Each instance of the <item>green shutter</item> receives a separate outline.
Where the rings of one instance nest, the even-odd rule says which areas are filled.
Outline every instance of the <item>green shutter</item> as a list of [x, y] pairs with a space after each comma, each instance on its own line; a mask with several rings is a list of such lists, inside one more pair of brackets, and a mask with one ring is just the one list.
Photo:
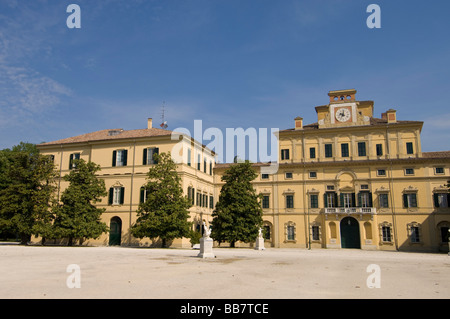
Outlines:
[[328, 206], [328, 202], [327, 193], [324, 193], [324, 208], [327, 208]]
[[112, 166], [115, 167], [116, 165], [116, 163], [117, 151], [113, 151], [112, 160]]
[[373, 207], [373, 200], [372, 193], [369, 193], [368, 197], [369, 195], [369, 202], [368, 205], [369, 203], [369, 207]]
[[339, 198], [339, 207], [344, 207], [344, 194], [342, 193], [340, 193]]
[[433, 193], [434, 201], [434, 207], [438, 208], [440, 207], [439, 202], [439, 194], [435, 193], [434, 195]]
[[123, 187], [121, 187], [120, 190], [120, 204], [123, 204], [124, 202], [124, 192], [125, 188]]
[[147, 149], [146, 147], [143, 151], [143, 158], [142, 165], [147, 165]]
[[111, 205], [113, 204], [114, 188], [111, 187], [109, 190], [109, 193], [108, 204]]
[[360, 191], [358, 194], [358, 198], [357, 207], [362, 207], [362, 195]]
[[70, 155], [69, 166], [69, 170], [72, 169], [73, 163], [73, 156], [75, 155], [71, 154]]
[[127, 166], [127, 155], [128, 151], [126, 150], [124, 150], [123, 153], [122, 157], [123, 165], [123, 166]]
[[356, 205], [356, 194], [354, 193], [352, 193], [352, 198], [351, 196], [352, 201], [350, 207], [355, 207]]
[[140, 203], [144, 203], [145, 201], [145, 189], [143, 185], [140, 189]]
[[408, 208], [408, 198], [407, 194], [403, 194], [403, 206], [404, 208]]

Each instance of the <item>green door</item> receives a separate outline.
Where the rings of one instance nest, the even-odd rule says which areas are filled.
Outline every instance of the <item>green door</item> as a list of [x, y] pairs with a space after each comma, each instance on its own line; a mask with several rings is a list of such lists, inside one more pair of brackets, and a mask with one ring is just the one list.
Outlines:
[[118, 217], [113, 217], [110, 222], [110, 228], [109, 245], [111, 246], [116, 245], [120, 245], [121, 243], [121, 233], [122, 223], [120, 218]]
[[360, 239], [360, 235], [359, 224], [355, 218], [351, 217], [346, 217], [341, 220], [340, 226], [341, 240], [341, 248], [354, 248], [361, 249]]

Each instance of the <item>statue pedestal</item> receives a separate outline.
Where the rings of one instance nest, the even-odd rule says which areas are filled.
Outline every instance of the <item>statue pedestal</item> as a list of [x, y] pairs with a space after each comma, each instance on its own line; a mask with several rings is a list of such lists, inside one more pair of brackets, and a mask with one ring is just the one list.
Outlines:
[[264, 238], [260, 237], [258, 237], [256, 241], [255, 248], [255, 250], [263, 250], [265, 249], [264, 244]]
[[200, 240], [200, 251], [197, 257], [206, 258], [215, 258], [215, 256], [213, 252], [213, 239], [212, 239], [208, 237], [202, 237]]

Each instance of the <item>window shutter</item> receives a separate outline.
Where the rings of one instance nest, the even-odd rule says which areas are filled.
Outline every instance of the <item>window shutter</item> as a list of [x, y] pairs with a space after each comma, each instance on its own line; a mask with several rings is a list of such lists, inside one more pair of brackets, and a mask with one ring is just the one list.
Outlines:
[[145, 189], [143, 185], [140, 189], [140, 203], [144, 203], [145, 201]]
[[355, 206], [356, 201], [355, 197], [356, 199], [356, 194], [354, 193], [352, 193], [352, 197], [350, 198], [352, 198], [352, 202], [350, 206], [351, 207], [355, 207], [356, 205]]
[[408, 208], [408, 198], [407, 194], [403, 194], [403, 206], [404, 208]]
[[327, 208], [328, 206], [328, 202], [327, 193], [324, 193], [324, 208]]
[[112, 186], [109, 190], [109, 193], [108, 204], [111, 205], [113, 204], [114, 188]]
[[[155, 154], [159, 154], [159, 148], [154, 148], [153, 153], [152, 157], [153, 155], [153, 158]], [[158, 164], [158, 160], [156, 159], [154, 159], [153, 162], [154, 164]]]
[[360, 191], [358, 194], [358, 198], [357, 207], [362, 207], [362, 195]]
[[434, 200], [434, 205], [437, 209], [438, 208], [440, 207], [439, 202], [439, 195], [440, 194], [437, 193], [433, 194]]
[[73, 163], [73, 156], [75, 155], [71, 154], [70, 155], [69, 166], [69, 170], [72, 169]]
[[372, 193], [369, 193], [368, 197], [369, 195], [369, 202], [368, 205], [369, 203], [369, 207], [373, 207], [373, 200]]
[[411, 195], [411, 206], [413, 207], [417, 207], [417, 197], [415, 193], [414, 193], [412, 194]]
[[124, 150], [122, 154], [123, 154], [122, 158], [123, 164], [123, 166], [127, 166], [127, 155], [128, 151], [126, 150]]
[[344, 194], [342, 193], [340, 193], [339, 198], [339, 207], [344, 207]]
[[146, 165], [148, 164], [147, 159], [147, 149], [146, 147], [143, 151], [143, 160], [142, 165]]
[[121, 187], [120, 190], [120, 204], [123, 204], [124, 202], [124, 192], [125, 188], [123, 187]]
[[117, 151], [113, 151], [112, 160], [112, 166], [115, 167], [116, 165], [116, 163]]

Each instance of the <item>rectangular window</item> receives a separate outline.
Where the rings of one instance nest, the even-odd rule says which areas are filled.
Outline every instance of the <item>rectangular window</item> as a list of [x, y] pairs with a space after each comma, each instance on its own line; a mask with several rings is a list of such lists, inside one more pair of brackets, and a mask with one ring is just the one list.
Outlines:
[[376, 152], [377, 156], [382, 156], [383, 154], [383, 149], [382, 144], [376, 144]]
[[201, 156], [202, 155], [198, 154], [197, 159], [197, 170], [201, 170]]
[[204, 163], [203, 172], [206, 173], [207, 171], [207, 163], [206, 159], [204, 159]]
[[368, 192], [360, 192], [358, 195], [358, 206], [361, 207], [372, 207], [372, 194]]
[[127, 150], [114, 150], [113, 153], [112, 165], [113, 167], [120, 166], [126, 166], [127, 164]]
[[293, 173], [291, 172], [286, 172], [285, 174], [285, 178], [288, 179], [292, 179], [293, 177]]
[[319, 207], [318, 200], [318, 195], [316, 194], [311, 194], [310, 197], [310, 208], [317, 208]]
[[287, 228], [287, 240], [295, 240], [295, 230], [294, 226], [290, 225], [288, 225]]
[[191, 166], [191, 151], [190, 147], [187, 151], [187, 165], [190, 166]]
[[294, 196], [292, 195], [286, 195], [286, 208], [294, 208]]
[[340, 199], [341, 207], [347, 208], [354, 207], [355, 199], [355, 194], [353, 193], [341, 193], [340, 195]]
[[266, 209], [270, 208], [270, 196], [268, 195], [264, 195], [262, 201], [262, 208]]
[[417, 206], [417, 194], [415, 193], [405, 193], [407, 194], [403, 194], [404, 208], [416, 208]]
[[412, 226], [410, 229], [411, 242], [414, 243], [419, 243], [420, 241], [419, 231], [419, 227], [415, 226]]
[[325, 157], [327, 158], [331, 158], [333, 156], [332, 149], [332, 144], [325, 144]]
[[211, 194], [209, 197], [209, 207], [210, 209], [214, 209], [214, 198]]
[[348, 143], [345, 143], [341, 144], [341, 157], [349, 157], [349, 147]]
[[406, 168], [405, 171], [405, 175], [414, 175], [414, 169], [412, 168]]
[[319, 226], [313, 226], [311, 227], [312, 235], [312, 240], [315, 241], [319, 241], [320, 239], [320, 231]]
[[159, 154], [159, 148], [155, 147], [150, 147], [152, 148], [145, 148], [143, 152], [143, 165], [149, 165], [156, 164], [158, 163], [156, 158], [155, 157], [156, 154]]
[[389, 200], [388, 195], [387, 193], [383, 193], [378, 195], [379, 203], [380, 208], [388, 208], [389, 206]]
[[282, 149], [281, 152], [281, 160], [288, 160], [290, 158], [289, 153], [289, 149]]
[[439, 208], [442, 207], [449, 207], [448, 205], [450, 194], [444, 193], [436, 193], [434, 194], [433, 195], [434, 199], [434, 203], [435, 207]]
[[334, 192], [326, 192], [324, 196], [324, 207], [327, 208], [332, 208], [337, 206], [337, 194]]
[[212, 161], [210, 161], [209, 167], [209, 171], [210, 175], [213, 175], [213, 170]]
[[69, 169], [75, 169], [76, 167], [75, 162], [74, 164], [74, 160], [76, 160], [80, 159], [80, 153], [72, 153], [74, 154], [70, 154], [69, 167]]
[[384, 177], [382, 176], [386, 176], [386, 170], [384, 169], [378, 169], [377, 172], [377, 176]]
[[392, 241], [391, 232], [391, 227], [389, 226], [382, 226], [382, 241], [385, 242], [390, 242]]
[[413, 143], [411, 142], [407, 142], [406, 145], [407, 154], [413, 154], [414, 152], [413, 147]]
[[312, 159], [316, 158], [316, 150], [313, 146], [311, 149], [310, 147], [310, 158]]
[[269, 179], [269, 174], [261, 174], [261, 179]]
[[358, 156], [366, 156], [366, 143], [364, 142], [358, 142]]
[[109, 205], [122, 205], [124, 202], [124, 187], [111, 187], [109, 191], [109, 201], [108, 199]]
[[309, 178], [317, 178], [317, 173], [318, 172], [313, 171], [309, 172]]
[[435, 170], [435, 174], [444, 174], [444, 168], [442, 167], [436, 167]]

